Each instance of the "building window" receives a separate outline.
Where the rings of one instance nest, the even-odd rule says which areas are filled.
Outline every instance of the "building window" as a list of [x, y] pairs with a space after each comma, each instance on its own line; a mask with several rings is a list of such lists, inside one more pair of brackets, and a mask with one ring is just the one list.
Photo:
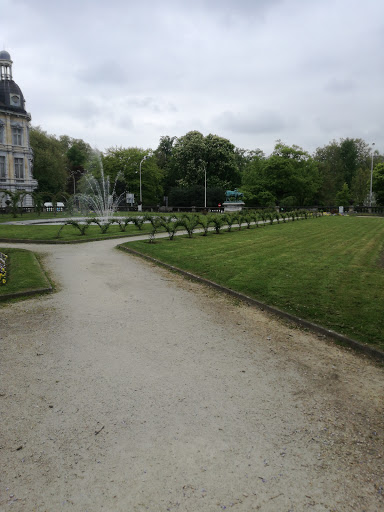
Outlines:
[[24, 164], [23, 158], [16, 158], [14, 159], [15, 165], [15, 179], [18, 180], [23, 180], [24, 178], [24, 168], [23, 164]]
[[0, 156], [0, 181], [6, 181], [6, 165], [5, 156]]
[[0, 143], [4, 143], [4, 124], [0, 123]]
[[13, 126], [15, 127], [12, 127], [12, 141], [13, 145], [17, 145], [21, 146], [22, 144], [22, 127], [17, 126]]

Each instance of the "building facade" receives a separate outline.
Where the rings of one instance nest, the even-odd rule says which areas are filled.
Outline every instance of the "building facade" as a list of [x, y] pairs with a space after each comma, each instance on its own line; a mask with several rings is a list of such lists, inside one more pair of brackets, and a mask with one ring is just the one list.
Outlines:
[[32, 206], [33, 202], [31, 194], [37, 187], [37, 182], [33, 177], [33, 152], [30, 146], [29, 135], [31, 116], [25, 109], [25, 99], [19, 86], [12, 79], [12, 61], [9, 53], [5, 51], [0, 51], [0, 206], [4, 206], [7, 196], [2, 191], [24, 190], [27, 194], [22, 201], [23, 206]]

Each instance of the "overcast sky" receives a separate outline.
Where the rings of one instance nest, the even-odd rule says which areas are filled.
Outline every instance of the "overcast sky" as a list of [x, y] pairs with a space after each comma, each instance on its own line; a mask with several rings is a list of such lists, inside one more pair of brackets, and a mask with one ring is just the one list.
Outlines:
[[259, 148], [269, 155], [277, 138], [288, 144], [297, 144], [310, 152], [334, 139], [350, 137], [376, 143], [376, 148], [384, 153], [384, 0], [153, 0], [0, 0], [0, 44], [13, 58], [13, 79], [22, 89], [34, 125], [58, 136], [63, 134], [82, 139], [101, 150], [112, 146], [156, 148], [162, 135], [181, 136], [192, 130], [220, 135], [227, 138], [238, 147], [249, 149]]

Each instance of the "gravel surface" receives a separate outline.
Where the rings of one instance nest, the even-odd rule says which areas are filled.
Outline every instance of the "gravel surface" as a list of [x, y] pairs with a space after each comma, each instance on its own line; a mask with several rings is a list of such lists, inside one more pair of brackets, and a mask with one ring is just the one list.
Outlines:
[[218, 293], [115, 249], [116, 240], [76, 245], [28, 247], [44, 254], [45, 264], [58, 286], [58, 293], [1, 306], [0, 342], [1, 354], [0, 396], [1, 423], [0, 442], [0, 510], [25, 511], [222, 511], [378, 511], [384, 509], [383, 391], [384, 369], [368, 359]]

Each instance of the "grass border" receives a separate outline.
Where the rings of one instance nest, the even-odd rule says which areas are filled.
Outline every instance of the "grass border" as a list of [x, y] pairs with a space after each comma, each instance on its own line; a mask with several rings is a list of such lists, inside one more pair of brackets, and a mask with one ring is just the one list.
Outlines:
[[236, 298], [250, 305], [266, 311], [286, 320], [288, 320], [298, 325], [337, 341], [342, 344], [365, 354], [381, 362], [384, 362], [384, 352], [341, 334], [337, 332], [288, 313], [239, 292], [238, 292], [197, 275], [161, 261], [138, 251], [119, 244], [115, 247], [118, 249], [140, 257], [167, 269], [178, 273], [192, 280], [202, 283]]
[[33, 251], [29, 251], [35, 259], [40, 269], [42, 276], [43, 274], [47, 283], [47, 287], [42, 288], [28, 289], [18, 292], [13, 292], [7, 293], [0, 295], [0, 302], [4, 302], [9, 300], [16, 299], [38, 295], [42, 294], [51, 293], [55, 290], [51, 283], [49, 278], [48, 278], [47, 274], [42, 265], [40, 259]]
[[143, 235], [141, 236], [149, 235], [148, 231], [144, 233], [139, 231], [136, 233], [125, 234], [119, 235], [121, 234], [112, 235], [101, 237], [88, 238], [80, 239], [69, 240], [51, 239], [44, 240], [24, 239], [12, 239], [0, 238], [0, 243], [7, 243], [11, 244], [14, 243], [37, 244], [48, 244], [52, 245], [59, 244], [74, 244], [90, 242], [116, 239], [133, 237]]

